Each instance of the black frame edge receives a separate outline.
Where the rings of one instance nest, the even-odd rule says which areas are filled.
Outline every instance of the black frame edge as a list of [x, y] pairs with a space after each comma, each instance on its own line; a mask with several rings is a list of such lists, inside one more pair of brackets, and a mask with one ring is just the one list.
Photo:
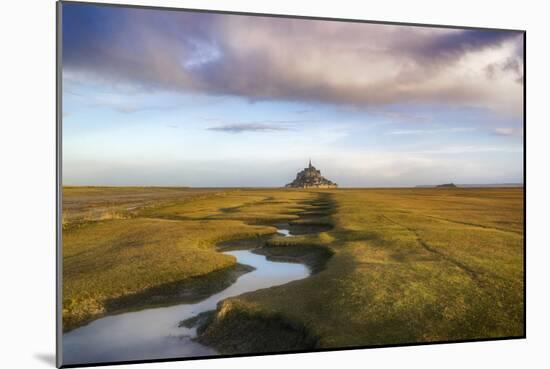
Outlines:
[[524, 326], [523, 337], [527, 339], [527, 290], [526, 286], [527, 282], [527, 241], [527, 173], [527, 127], [526, 123], [527, 105], [527, 53], [526, 45], [527, 41], [527, 33], [525, 30], [523, 33], [523, 183], [524, 181], [523, 188], [524, 188], [523, 195], [523, 204], [524, 202], [523, 211], [523, 231], [524, 229], [523, 238], [523, 285], [524, 299], [523, 303], [524, 313]]
[[62, 367], [62, 355], [63, 357], [62, 347], [62, 269], [62, 168], [62, 71], [62, 2], [58, 1], [55, 5], [56, 17], [56, 64], [55, 73], [56, 83], [55, 87], [56, 99], [56, 115], [55, 119], [56, 123], [56, 185], [56, 288], [56, 367]]
[[126, 365], [154, 363], [175, 362], [183, 362], [187, 361], [221, 359], [247, 357], [256, 357], [278, 355], [311, 354], [326, 352], [333, 352], [359, 350], [403, 347], [426, 346], [449, 344], [458, 344], [488, 342], [503, 341], [525, 339], [525, 336], [511, 336], [507, 337], [487, 338], [461, 340], [424, 342], [388, 344], [365, 346], [354, 346], [320, 349], [267, 352], [248, 354], [226, 354], [222, 355], [175, 358], [171, 358], [144, 360], [136, 360], [108, 362], [77, 364], [62, 365], [60, 368], [77, 368], [103, 366]]
[[118, 3], [98, 2], [93, 1], [63, 0], [57, 0], [62, 3], [112, 7], [171, 11], [181, 11], [232, 15], [253, 16], [280, 18], [287, 18], [307, 20], [314, 20], [329, 21], [363, 23], [386, 25], [408, 26], [436, 28], [458, 29], [481, 30], [486, 30], [516, 32], [521, 33], [526, 31], [522, 29], [511, 29], [490, 27], [470, 26], [463, 26], [444, 24], [418, 23], [411, 22], [389, 21], [385, 21], [366, 19], [342, 18], [330, 17], [297, 15], [276, 13], [268, 13], [250, 12], [195, 8], [184, 8], [155, 5], [142, 5]]

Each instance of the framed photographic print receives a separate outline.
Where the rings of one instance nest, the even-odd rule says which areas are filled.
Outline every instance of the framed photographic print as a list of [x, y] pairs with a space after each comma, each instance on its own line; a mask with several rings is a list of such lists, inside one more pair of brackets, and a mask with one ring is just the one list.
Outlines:
[[442, 343], [525, 338], [525, 31], [356, 20], [62, 1], [57, 4], [58, 65], [58, 153], [58, 366], [64, 367]]

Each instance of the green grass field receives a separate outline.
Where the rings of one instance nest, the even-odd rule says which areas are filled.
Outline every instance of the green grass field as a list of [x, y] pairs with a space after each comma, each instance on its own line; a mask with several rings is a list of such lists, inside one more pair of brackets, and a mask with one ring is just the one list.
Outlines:
[[[222, 241], [270, 234], [276, 230], [270, 224], [280, 222], [331, 225], [320, 232], [271, 241], [266, 249], [277, 253], [308, 248], [328, 251], [331, 256], [312, 277], [280, 286], [253, 292], [225, 301], [199, 339], [227, 353], [276, 350], [279, 342], [288, 341], [288, 327], [299, 328], [304, 348], [355, 346], [485, 338], [524, 335], [523, 279], [523, 188], [445, 189], [346, 189], [324, 190], [248, 189], [103, 188], [66, 187], [63, 191], [63, 320], [67, 330], [111, 311], [109, 301], [175, 283], [182, 283], [235, 267], [235, 259], [217, 252], [215, 245]], [[273, 347], [251, 345], [263, 333]], [[307, 216], [298, 220], [299, 213]]]

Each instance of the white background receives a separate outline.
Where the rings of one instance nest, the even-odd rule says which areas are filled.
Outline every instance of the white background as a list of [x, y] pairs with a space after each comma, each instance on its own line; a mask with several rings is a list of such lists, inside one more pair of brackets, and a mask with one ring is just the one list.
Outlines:
[[[317, 354], [289, 355], [151, 364], [132, 367], [137, 368], [214, 368], [228, 367], [251, 368], [344, 367], [349, 368], [405, 366], [409, 368], [490, 368], [550, 367], [545, 350], [550, 348], [548, 283], [549, 253], [547, 212], [549, 208], [548, 143], [548, 108], [550, 104], [548, 93], [550, 58], [548, 14], [542, 2], [491, 0], [457, 0], [453, 1], [403, 0], [355, 1], [341, 0], [322, 3], [318, 0], [243, 0], [221, 1], [207, 0], [127, 1], [136, 4], [155, 5], [315, 16], [522, 29], [527, 29], [527, 139], [528, 145], [527, 186], [527, 259], [528, 339], [522, 340], [347, 351]], [[0, 305], [0, 366], [4, 368], [27, 368], [54, 367], [55, 335], [55, 196], [55, 4], [53, 0], [11, 0], [2, 3], [0, 29], [1, 96], [0, 135], [0, 266], [2, 293]]]

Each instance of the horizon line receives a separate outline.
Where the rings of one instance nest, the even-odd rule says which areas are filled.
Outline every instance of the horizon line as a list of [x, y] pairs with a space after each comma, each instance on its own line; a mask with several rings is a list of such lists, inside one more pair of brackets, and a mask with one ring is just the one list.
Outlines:
[[[91, 185], [63, 184], [62, 187], [110, 187], [123, 188], [128, 187], [151, 188], [172, 188], [205, 189], [240, 189], [244, 188], [253, 189], [281, 189], [279, 188], [289, 189], [284, 186], [196, 186], [174, 185], [142, 185], [138, 184], [118, 185], [105, 184]], [[523, 187], [526, 185], [521, 182], [504, 182], [502, 183], [454, 183], [458, 187], [462, 186], [465, 187], [473, 187], [477, 186], [482, 187], [495, 187], [504, 186]], [[340, 189], [344, 188], [348, 189], [377, 188], [429, 188], [438, 186], [442, 184], [421, 184], [423, 185], [401, 186], [340, 186], [330, 189]], [[327, 189], [325, 188], [320, 188], [311, 187], [307, 188], [289, 188], [292, 189]]]

